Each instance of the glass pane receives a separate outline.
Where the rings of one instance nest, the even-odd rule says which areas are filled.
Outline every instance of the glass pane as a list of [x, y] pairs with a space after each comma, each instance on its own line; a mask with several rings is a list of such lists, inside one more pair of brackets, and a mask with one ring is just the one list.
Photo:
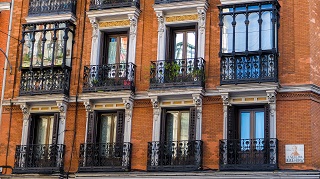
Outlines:
[[240, 14], [236, 16], [236, 20], [235, 35], [235, 51], [237, 52], [241, 52], [245, 51], [246, 47], [246, 27], [245, 22], [246, 18], [244, 14]]
[[250, 112], [241, 112], [240, 117], [240, 138], [243, 139], [248, 139], [252, 138], [250, 136]]
[[195, 49], [196, 45], [195, 36], [195, 32], [188, 32], [187, 35], [187, 58], [195, 58]]
[[23, 47], [23, 52], [22, 63], [22, 67], [30, 67], [30, 63], [32, 50], [32, 42], [31, 44], [32, 33], [26, 33], [24, 37], [25, 41]]
[[255, 112], [255, 138], [264, 138], [264, 112]]
[[125, 36], [121, 36], [123, 37], [119, 37], [121, 38], [120, 53], [120, 63], [126, 63], [127, 59], [126, 61], [127, 57], [127, 37]]
[[64, 34], [64, 31], [62, 30], [60, 30], [56, 32], [56, 36], [57, 38], [55, 46], [55, 58], [54, 65], [62, 65], [63, 57], [64, 42], [63, 38]]
[[44, 66], [48, 66], [51, 65], [52, 60], [53, 48], [53, 44], [54, 44], [52, 39], [54, 34], [53, 33], [55, 32], [51, 31], [47, 31], [46, 34], [46, 40], [44, 46], [44, 53], [43, 64]]
[[183, 32], [178, 32], [177, 34], [176, 32], [175, 41], [174, 51], [175, 53], [175, 59], [182, 59], [183, 57]]
[[113, 131], [112, 129], [113, 142], [117, 142], [116, 141], [117, 134], [116, 136], [117, 132], [117, 116], [115, 115], [114, 114], [112, 119], [113, 121]]
[[113, 115], [101, 115], [99, 139], [100, 140], [99, 143], [112, 143], [116, 141], [116, 130], [117, 118]]
[[180, 134], [180, 140], [188, 140], [189, 138], [189, 112], [182, 112], [181, 115], [181, 119]]
[[109, 40], [108, 49], [108, 64], [114, 64], [116, 63], [117, 47], [117, 38], [113, 37], [112, 36]]
[[222, 41], [222, 49], [221, 49], [223, 53], [231, 53], [233, 50], [233, 28], [232, 23], [233, 19], [232, 16], [228, 15], [223, 17], [223, 24]]
[[39, 66], [41, 65], [42, 57], [42, 44], [43, 32], [36, 32], [35, 35], [35, 39], [33, 51], [33, 64], [31, 65], [35, 66]]
[[261, 46], [262, 50], [272, 49], [273, 44], [272, 31], [272, 23], [271, 19], [272, 17], [272, 13], [267, 11], [262, 13], [262, 21], [261, 40]]
[[54, 122], [53, 121], [53, 116], [42, 116], [38, 119], [36, 119], [37, 121], [36, 129], [35, 144], [52, 144], [53, 126]]
[[248, 32], [248, 50], [251, 51], [258, 51], [259, 49], [259, 22], [258, 24], [259, 15], [256, 13], [251, 13], [248, 17], [249, 21]]

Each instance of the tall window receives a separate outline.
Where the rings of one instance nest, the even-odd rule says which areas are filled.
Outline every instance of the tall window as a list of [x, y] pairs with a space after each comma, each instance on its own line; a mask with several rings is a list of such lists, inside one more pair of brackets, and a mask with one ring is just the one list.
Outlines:
[[117, 128], [117, 114], [115, 113], [111, 113], [109, 114], [100, 114], [99, 117], [98, 125], [99, 127], [98, 132], [99, 130], [98, 138], [98, 142], [101, 143], [112, 143], [116, 142]]
[[123, 63], [127, 63], [127, 56], [128, 42], [128, 38], [127, 34], [116, 34], [112, 35], [108, 34], [105, 34], [104, 41], [105, 39], [105, 43], [103, 49], [103, 56], [102, 63], [107, 64]]
[[60, 66], [63, 64], [70, 67], [71, 65], [72, 51], [74, 31], [74, 25], [68, 22], [57, 22], [55, 23], [31, 24], [27, 24], [23, 25], [23, 30], [22, 37], [23, 35], [22, 43], [21, 66], [22, 68], [27, 67], [35, 67], [56, 66]]
[[173, 32], [174, 36], [174, 59], [180, 59], [195, 58], [196, 44], [196, 37], [195, 30], [177, 30]]

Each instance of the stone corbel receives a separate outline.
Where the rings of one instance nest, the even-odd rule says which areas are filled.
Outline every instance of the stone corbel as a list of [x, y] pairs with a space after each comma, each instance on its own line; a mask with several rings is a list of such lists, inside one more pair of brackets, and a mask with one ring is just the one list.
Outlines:
[[165, 31], [165, 27], [164, 20], [163, 12], [161, 11], [156, 11], [156, 15], [158, 20], [158, 33], [160, 37], [162, 37]]
[[92, 36], [93, 40], [96, 40], [98, 36], [98, 22], [96, 18], [95, 17], [91, 17], [93, 18], [90, 18], [90, 22], [92, 26], [93, 30], [92, 32]]
[[59, 109], [60, 115], [60, 120], [62, 124], [65, 122], [67, 109], [67, 103], [64, 101], [57, 101], [57, 105]]
[[23, 125], [26, 126], [28, 125], [28, 122], [30, 114], [30, 110], [29, 106], [25, 103], [21, 103], [23, 104], [20, 104], [20, 107], [22, 111], [23, 115]]
[[92, 112], [92, 103], [88, 100], [86, 101], [84, 101], [84, 105], [87, 112]]
[[229, 101], [229, 93], [221, 93], [221, 97], [223, 101], [223, 105], [226, 106], [230, 106], [231, 105]]
[[123, 102], [125, 106], [125, 117], [127, 121], [127, 122], [131, 121], [132, 117], [133, 106], [134, 102], [133, 104], [133, 98], [131, 97], [127, 98], [125, 98], [124, 97]]
[[270, 90], [272, 91], [266, 91], [267, 95], [268, 102], [269, 104], [277, 102], [276, 101], [276, 96], [277, 92], [274, 90]]

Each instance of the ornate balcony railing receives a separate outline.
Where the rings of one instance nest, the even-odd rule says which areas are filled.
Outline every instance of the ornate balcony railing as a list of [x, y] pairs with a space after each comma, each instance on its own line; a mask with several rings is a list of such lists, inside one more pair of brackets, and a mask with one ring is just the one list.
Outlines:
[[198, 0], [155, 0], [155, 4], [162, 4], [171, 3], [178, 2], [193, 1], [200, 1]]
[[64, 159], [65, 145], [59, 144], [52, 144], [50, 145], [46, 144], [42, 145], [38, 144], [36, 145], [16, 145], [15, 161], [14, 166], [13, 173], [59, 173], [63, 172], [64, 163]]
[[57, 14], [72, 13], [74, 16], [76, 13], [76, 0], [30, 0], [29, 7], [29, 16], [49, 15], [50, 14]]
[[112, 143], [84, 144], [80, 144], [80, 149], [79, 172], [87, 172], [91, 171], [95, 172], [100, 171], [129, 171], [131, 168], [131, 152], [132, 144], [127, 142], [123, 143]]
[[139, 9], [140, 7], [140, 0], [91, 0], [90, 3], [90, 10], [94, 10], [107, 9], [114, 8], [131, 7], [135, 7]]
[[147, 170], [150, 171], [191, 171], [198, 170], [202, 169], [202, 146], [203, 142], [199, 140], [194, 141], [179, 141], [157, 142], [148, 142], [148, 149]]
[[134, 91], [135, 90], [135, 86], [134, 82], [135, 78], [135, 70], [136, 66], [132, 63], [118, 63], [114, 64], [97, 65], [85, 66], [84, 69], [84, 73], [83, 92], [90, 92], [105, 91], [126, 90], [130, 90]]
[[150, 79], [150, 88], [155, 88], [178, 87], [204, 87], [205, 75], [205, 60], [202, 58], [190, 58], [188, 59], [180, 59], [161, 61], [155, 61], [151, 62]]
[[266, 139], [261, 138], [259, 139], [244, 139], [224, 140], [220, 140], [220, 149], [219, 160], [220, 170], [274, 170], [278, 169], [278, 140], [274, 138]]
[[265, 53], [267, 54], [237, 55], [234, 56], [230, 55], [225, 55], [221, 57], [221, 84], [235, 84], [242, 83], [259, 82], [257, 83], [266, 82], [278, 82], [278, 66], [277, 55], [273, 53]]
[[66, 68], [64, 69], [60, 67], [55, 67], [53, 68], [50, 67], [46, 68], [34, 68], [30, 70], [31, 69], [22, 69], [21, 72], [20, 95], [26, 95], [47, 94], [62, 94], [69, 95], [70, 75], [70, 69]]

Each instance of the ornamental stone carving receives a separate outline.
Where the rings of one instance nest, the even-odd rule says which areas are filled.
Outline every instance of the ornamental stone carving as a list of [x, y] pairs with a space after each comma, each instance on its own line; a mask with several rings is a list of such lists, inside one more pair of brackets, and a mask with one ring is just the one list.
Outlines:
[[198, 27], [201, 34], [203, 34], [205, 32], [206, 14], [206, 10], [208, 9], [204, 8], [199, 8], [197, 9], [198, 13]]
[[156, 13], [158, 21], [158, 32], [160, 37], [162, 37], [164, 33], [165, 29], [164, 19], [163, 12], [161, 11], [160, 11], [156, 12]]
[[90, 18], [90, 22], [92, 26], [93, 30], [92, 35], [93, 40], [97, 39], [98, 35], [98, 24], [96, 18]]
[[222, 92], [221, 97], [223, 101], [223, 105], [226, 106], [230, 105], [229, 100], [229, 94], [227, 93], [223, 93]]
[[266, 94], [267, 92], [268, 103], [270, 104], [271, 103], [275, 103], [276, 101], [276, 91], [267, 91]]
[[84, 104], [85, 108], [87, 112], [91, 112], [92, 110], [92, 103], [91, 105], [90, 101], [85, 101]]

